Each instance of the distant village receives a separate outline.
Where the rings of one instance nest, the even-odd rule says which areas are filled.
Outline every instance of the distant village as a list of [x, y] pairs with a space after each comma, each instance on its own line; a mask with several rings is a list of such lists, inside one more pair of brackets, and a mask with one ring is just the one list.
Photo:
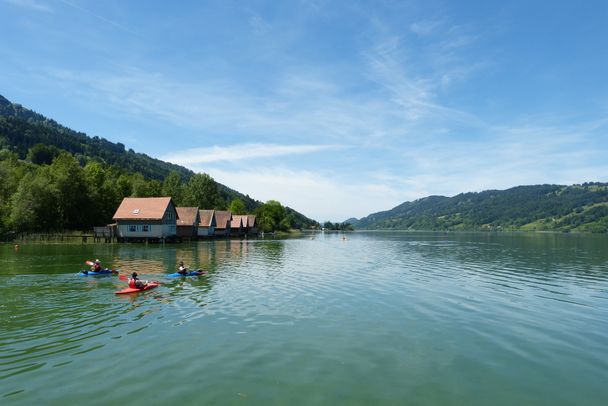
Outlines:
[[234, 215], [230, 211], [201, 209], [197, 207], [176, 207], [171, 197], [134, 198], [128, 197], [123, 200], [113, 216], [114, 223], [104, 227], [95, 227], [95, 233], [96, 237], [115, 238], [120, 242], [143, 241], [192, 240], [219, 237], [244, 237], [257, 235], [256, 215]]

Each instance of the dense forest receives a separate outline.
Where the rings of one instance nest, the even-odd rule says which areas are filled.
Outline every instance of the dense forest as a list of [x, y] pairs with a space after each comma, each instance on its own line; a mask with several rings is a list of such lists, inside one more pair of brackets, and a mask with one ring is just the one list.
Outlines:
[[0, 96], [0, 233], [76, 230], [89, 230], [95, 225], [104, 225], [110, 222], [113, 214], [124, 197], [171, 196], [177, 206], [196, 206], [207, 209], [234, 209], [236, 214], [257, 213], [262, 231], [270, 231], [313, 227], [319, 224], [274, 200], [264, 204], [216, 182], [208, 174], [196, 174], [186, 168], [165, 162], [125, 149], [124, 145], [76, 132]]
[[508, 230], [582, 232], [604, 233], [608, 231], [608, 183], [586, 183], [572, 186], [548, 185], [519, 186], [504, 191], [492, 190], [476, 193], [465, 193], [452, 197], [432, 196], [411, 202], [406, 202], [390, 210], [372, 214], [353, 223], [356, 228], [367, 229], [441, 230]]

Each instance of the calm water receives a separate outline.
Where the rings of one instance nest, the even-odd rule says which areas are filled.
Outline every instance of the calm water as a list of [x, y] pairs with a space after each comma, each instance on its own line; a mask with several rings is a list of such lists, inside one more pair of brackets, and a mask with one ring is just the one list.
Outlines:
[[[173, 404], [385, 405], [608, 405], [608, 236], [534, 234], [351, 233], [345, 241], [340, 234], [320, 234], [300, 239], [203, 242], [177, 245], [23, 245], [17, 252], [12, 245], [0, 245], [0, 404], [108, 404], [125, 400], [130, 404]], [[114, 276], [82, 278], [75, 275], [85, 260], [98, 258], [107, 265], [164, 282], [157, 290], [119, 297], [112, 292], [127, 285]], [[176, 268], [178, 260], [209, 270], [208, 276], [179, 280], [163, 276]]]

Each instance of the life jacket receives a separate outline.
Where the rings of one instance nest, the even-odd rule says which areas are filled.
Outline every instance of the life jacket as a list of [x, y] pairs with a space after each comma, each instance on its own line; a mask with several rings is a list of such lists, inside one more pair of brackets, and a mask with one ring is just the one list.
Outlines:
[[129, 288], [136, 288], [135, 283], [135, 279], [131, 279], [133, 278], [129, 279], [128, 284]]

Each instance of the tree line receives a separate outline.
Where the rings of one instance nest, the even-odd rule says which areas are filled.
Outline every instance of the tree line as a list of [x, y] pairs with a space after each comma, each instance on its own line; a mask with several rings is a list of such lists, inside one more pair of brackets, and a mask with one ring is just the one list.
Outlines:
[[177, 206], [194, 206], [203, 209], [232, 209], [235, 214], [256, 213], [262, 231], [286, 230], [313, 226], [315, 222], [273, 200], [263, 204], [253, 200], [235, 197], [228, 201], [212, 177], [207, 174], [195, 174], [185, 179], [176, 171], [172, 171], [162, 180], [146, 178], [141, 172], [129, 172], [115, 165], [105, 165], [98, 161], [87, 157], [79, 159], [72, 154], [55, 147], [36, 145], [28, 150], [25, 159], [20, 159], [18, 154], [5, 149], [0, 151], [0, 233], [15, 232], [47, 232], [69, 230], [89, 230], [94, 226], [107, 224], [112, 221], [113, 214], [124, 197], [140, 197], [171, 196]]
[[264, 204], [216, 182], [208, 174], [197, 174], [186, 168], [125, 149], [123, 143], [114, 143], [100, 137], [91, 137], [61, 125], [55, 121], [0, 96], [0, 234], [9, 231], [37, 231], [84, 230], [96, 225], [107, 224], [121, 201], [125, 197], [171, 196], [178, 206], [195, 206], [208, 209], [227, 209], [234, 201], [239, 212], [260, 213], [264, 231], [311, 227], [318, 223], [289, 208], [272, 201]]

